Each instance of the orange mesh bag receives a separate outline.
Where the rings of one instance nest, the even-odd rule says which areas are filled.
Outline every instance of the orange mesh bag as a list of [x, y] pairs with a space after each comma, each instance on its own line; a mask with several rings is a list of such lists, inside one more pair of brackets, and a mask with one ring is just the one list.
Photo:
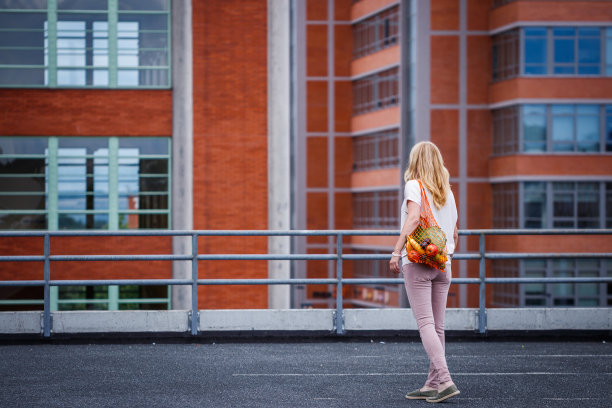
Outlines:
[[419, 224], [411, 235], [407, 239], [406, 248], [410, 262], [424, 264], [435, 269], [444, 270], [448, 258], [446, 250], [446, 236], [444, 232], [438, 225], [433, 215], [424, 189], [420, 180], [418, 180], [421, 193], [421, 200]]

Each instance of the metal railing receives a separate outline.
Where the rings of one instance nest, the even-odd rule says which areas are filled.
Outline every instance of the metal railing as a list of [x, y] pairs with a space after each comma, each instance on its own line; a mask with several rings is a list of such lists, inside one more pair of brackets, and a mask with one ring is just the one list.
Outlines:
[[[192, 335], [198, 335], [198, 285], [287, 285], [330, 284], [336, 286], [336, 304], [335, 317], [336, 334], [345, 334], [343, 322], [343, 284], [403, 284], [402, 278], [343, 278], [343, 260], [375, 260], [390, 259], [388, 254], [343, 254], [343, 238], [347, 236], [397, 236], [400, 231], [390, 230], [292, 230], [286, 231], [264, 230], [208, 230], [196, 231], [140, 230], [133, 231], [0, 231], [0, 237], [44, 237], [44, 255], [16, 255], [0, 256], [0, 262], [44, 262], [44, 280], [0, 281], [0, 286], [44, 286], [43, 337], [49, 337], [51, 324], [50, 299], [50, 286], [93, 286], [120, 285], [191, 285], [192, 291], [190, 330]], [[551, 229], [491, 230], [460, 230], [459, 236], [479, 236], [479, 253], [456, 253], [452, 260], [479, 260], [479, 278], [453, 278], [452, 284], [479, 284], [479, 333], [486, 333], [485, 284], [558, 283], [612, 283], [612, 277], [517, 278], [486, 278], [486, 260], [525, 259], [612, 258], [612, 252], [600, 253], [487, 253], [485, 247], [485, 237], [495, 235], [612, 235], [612, 229]], [[176, 236], [191, 237], [192, 253], [174, 255], [50, 255], [50, 238], [66, 236]], [[50, 280], [51, 262], [74, 261], [191, 261], [192, 279], [123, 279], [101, 280]], [[198, 279], [198, 262], [212, 260], [324, 260], [336, 262], [336, 278], [304, 279]], [[336, 237], [336, 254], [198, 254], [198, 241], [200, 236], [287, 236], [292, 237], [321, 236]]]

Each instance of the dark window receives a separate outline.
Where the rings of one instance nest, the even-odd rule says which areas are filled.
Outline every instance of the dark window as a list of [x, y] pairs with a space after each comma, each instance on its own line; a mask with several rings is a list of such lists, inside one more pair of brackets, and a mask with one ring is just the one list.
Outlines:
[[364, 228], [385, 228], [396, 227], [399, 223], [399, 195], [398, 191], [375, 191], [373, 192], [367, 192], [353, 193], [353, 204], [354, 214], [353, 225], [355, 229]]
[[519, 72], [520, 51], [519, 38], [519, 29], [509, 31], [493, 36], [493, 45], [492, 49], [493, 57], [493, 65], [492, 69], [494, 82], [513, 78], [518, 76]]
[[399, 87], [398, 68], [394, 68], [389, 70], [384, 71], [353, 81], [353, 114], [357, 115], [394, 106], [399, 104]]
[[395, 6], [391, 8], [357, 23], [352, 26], [353, 30], [353, 58], [359, 58], [365, 56], [398, 43], [399, 29], [399, 6]]
[[518, 228], [519, 222], [519, 188], [518, 183], [500, 183], [492, 185], [493, 211], [493, 228]]
[[353, 169], [357, 171], [399, 166], [399, 133], [398, 129], [394, 129], [365, 135], [353, 136]]

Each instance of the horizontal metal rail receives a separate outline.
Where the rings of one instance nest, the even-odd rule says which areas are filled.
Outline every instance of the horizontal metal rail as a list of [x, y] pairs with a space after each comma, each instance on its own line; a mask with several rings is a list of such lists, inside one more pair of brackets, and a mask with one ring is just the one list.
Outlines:
[[[192, 285], [191, 333], [196, 335], [198, 328], [198, 298], [197, 287], [201, 285], [306, 285], [323, 284], [336, 286], [336, 332], [344, 335], [343, 320], [343, 284], [350, 284], [403, 284], [402, 278], [343, 278], [343, 260], [387, 260], [389, 255], [382, 254], [343, 254], [343, 236], [394, 236], [400, 233], [396, 230], [291, 230], [287, 231], [265, 230], [199, 230], [189, 231], [149, 230], [89, 231], [0, 231], [0, 237], [42, 237], [44, 241], [44, 255], [0, 255], [0, 262], [44, 262], [44, 280], [22, 280], [0, 281], [0, 286], [44, 286], [44, 299], [43, 336], [50, 337], [50, 286], [158, 285]], [[612, 277], [508, 278], [486, 278], [486, 260], [519, 259], [567, 259], [571, 258], [612, 259], [612, 253], [590, 253], [586, 252], [562, 253], [529, 253], [485, 252], [485, 236], [498, 235], [612, 235], [612, 229], [550, 229], [542, 230], [522, 229], [518, 230], [461, 230], [458, 235], [479, 237], [479, 253], [459, 253], [453, 255], [452, 260], [479, 260], [479, 278], [453, 278], [452, 282], [458, 284], [478, 284], [480, 288], [479, 309], [479, 332], [486, 332], [485, 284], [561, 283], [612, 283]], [[232, 260], [315, 260], [336, 261], [336, 278], [315, 279], [198, 279], [198, 261], [228, 261]], [[89, 280], [51, 280], [51, 262], [78, 262], [82, 261], [192, 261], [192, 279], [131, 279]], [[50, 255], [50, 237], [109, 237], [113, 236], [153, 237], [158, 236], [173, 237], [177, 236], [192, 237], [192, 254], [98, 255]], [[198, 238], [204, 236], [294, 236], [332, 236], [336, 238], [336, 254], [198, 254]]]

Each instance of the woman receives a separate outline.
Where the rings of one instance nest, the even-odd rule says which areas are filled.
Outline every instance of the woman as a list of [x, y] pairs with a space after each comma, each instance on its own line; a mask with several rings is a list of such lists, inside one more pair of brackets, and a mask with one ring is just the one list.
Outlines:
[[[455, 250], [458, 239], [457, 226], [457, 211], [454, 196], [450, 188], [448, 171], [445, 166], [439, 149], [432, 142], [419, 142], [411, 150], [408, 167], [404, 175], [405, 187], [401, 213], [402, 229], [394, 249], [390, 263], [391, 271], [400, 273], [400, 255], [402, 260], [402, 270], [409, 302], [417, 323], [421, 339], [430, 361], [429, 375], [423, 387], [407, 394], [406, 399], [425, 399], [429, 402], [441, 402], [460, 393], [450, 376], [445, 357], [444, 318], [448, 292], [451, 281], [451, 267], [450, 258]], [[448, 260], [443, 271], [423, 265], [409, 262], [405, 247], [406, 241], [418, 225], [420, 216], [421, 194], [417, 179], [421, 181], [436, 222], [446, 235]]]

